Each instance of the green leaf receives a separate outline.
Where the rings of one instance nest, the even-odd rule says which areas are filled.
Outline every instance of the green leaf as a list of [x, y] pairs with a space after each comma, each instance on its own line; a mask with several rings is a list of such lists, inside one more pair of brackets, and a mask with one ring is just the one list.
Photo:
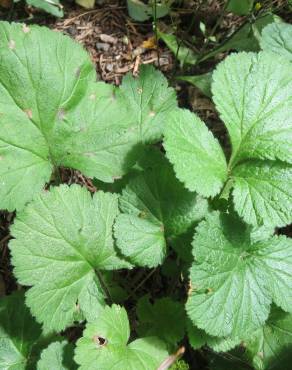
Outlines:
[[86, 9], [93, 9], [95, 4], [95, 0], [75, 0], [76, 3], [82, 7]]
[[186, 110], [179, 110], [172, 113], [169, 118], [170, 121], [165, 132], [164, 148], [165, 147], [167, 156], [174, 167], [178, 179], [183, 182], [190, 191], [195, 191], [204, 196], [214, 196], [219, 192], [227, 178], [227, 166], [225, 157], [218, 141], [213, 136], [198, 116], [195, 115]]
[[284, 60], [276, 58], [268, 53], [262, 52], [258, 54], [244, 53], [232, 55], [219, 65], [213, 74], [213, 82], [212, 89], [217, 109], [228, 130], [232, 144], [232, 155], [231, 162], [233, 166], [240, 161], [252, 158], [259, 159], [278, 159], [292, 163], [292, 149], [291, 145], [292, 135], [292, 83], [291, 76], [292, 66]]
[[198, 349], [206, 345], [211, 348], [216, 352], [226, 352], [232, 349], [241, 343], [240, 339], [227, 337], [228, 338], [220, 337], [215, 337], [208, 334], [203, 330], [198, 328], [192, 324], [191, 320], [187, 319], [187, 330], [189, 342], [193, 349]]
[[168, 82], [161, 72], [157, 70], [152, 66], [141, 66], [139, 73], [139, 78], [133, 78], [131, 74], [126, 75], [124, 78], [118, 94], [119, 107], [125, 106], [125, 108], [130, 120], [130, 126], [136, 128], [138, 132], [138, 137], [140, 141], [150, 143], [161, 140], [165, 125], [172, 110], [176, 108], [177, 104], [176, 95], [173, 88], [168, 87]]
[[246, 15], [250, 13], [253, 7], [254, 1], [255, 0], [229, 0], [228, 2], [227, 11], [229, 11], [235, 14], [240, 15]]
[[142, 142], [160, 140], [168, 112], [176, 103], [174, 91], [167, 87], [167, 82], [161, 73], [148, 66], [141, 69], [139, 78], [126, 77], [120, 89], [101, 83], [95, 83], [96, 73], [88, 54], [75, 42], [60, 33], [36, 26], [31, 27], [3, 22], [0, 25], [0, 56], [1, 60], [0, 83], [0, 114], [1, 118], [0, 153], [0, 209], [19, 210], [39, 192], [50, 179], [53, 169], [60, 166], [69, 167], [82, 171], [85, 176], [98, 178], [103, 181], [112, 182], [126, 173], [136, 161]]
[[214, 212], [198, 225], [193, 244], [195, 260], [191, 270], [191, 280], [192, 292], [187, 303], [187, 311], [194, 324], [214, 336], [230, 336], [235, 339], [251, 333], [262, 325], [268, 317], [272, 300], [285, 311], [291, 311], [292, 303], [292, 245], [291, 240], [283, 236], [276, 236], [269, 239], [251, 244], [249, 229], [245, 224], [230, 215]]
[[285, 226], [291, 222], [292, 192], [292, 166], [284, 164], [280, 162], [266, 161], [249, 161], [236, 166], [232, 174], [234, 181], [234, 186], [233, 195], [235, 208], [239, 215], [247, 222], [255, 225], [278, 226]]
[[282, 56], [292, 63], [292, 25], [285, 23], [272, 23], [267, 26], [263, 29], [260, 44], [262, 49], [269, 52]]
[[25, 370], [32, 360], [31, 357], [30, 358], [33, 345], [37, 342], [41, 335], [41, 326], [35, 322], [30, 313], [28, 308], [24, 305], [24, 296], [22, 292], [18, 292], [8, 296], [4, 297], [0, 299], [0, 368], [3, 370]]
[[177, 77], [177, 79], [182, 81], [186, 81], [190, 83], [196, 87], [204, 94], [208, 97], [212, 97], [211, 87], [212, 79], [212, 72], [208, 72], [200, 75], [186, 76], [181, 76]]
[[184, 44], [182, 40], [178, 40], [176, 36], [172, 34], [165, 33], [160, 31], [158, 31], [158, 35], [160, 39], [162, 39], [167, 46], [173, 53], [178, 60], [180, 61], [181, 65], [187, 64], [194, 65], [197, 63], [198, 55], [192, 50], [186, 46]]
[[77, 368], [77, 367], [73, 360], [74, 351], [74, 347], [66, 341], [56, 342], [52, 343], [45, 349], [41, 352], [41, 357], [37, 364], [37, 370], [49, 370], [53, 369], [56, 370], [73, 370]]
[[94, 308], [97, 313], [103, 304], [104, 297], [99, 280], [94, 272], [101, 274], [103, 270], [110, 270], [129, 267], [129, 264], [118, 257], [115, 250], [112, 235], [112, 227], [114, 220], [118, 213], [118, 199], [116, 195], [99, 192], [92, 197], [86, 189], [74, 184], [70, 187], [63, 185], [56, 188], [52, 188], [50, 192], [45, 192], [37, 196], [33, 202], [28, 205], [22, 213], [18, 213], [11, 231], [15, 239], [10, 242], [14, 272], [19, 282], [24, 285], [32, 286], [27, 293], [27, 303], [37, 320], [43, 323], [46, 330], [62, 330], [74, 321], [74, 315], [79, 310], [87, 312]]
[[170, 367], [170, 370], [190, 370], [190, 368], [188, 364], [183, 360], [179, 360], [175, 362], [175, 364]]
[[152, 304], [150, 302], [148, 296], [144, 296], [137, 302], [137, 314], [139, 322], [138, 333], [141, 336], [155, 336], [167, 343], [171, 345], [175, 345], [183, 339], [185, 332], [185, 313], [183, 304], [173, 300], [169, 297], [158, 299]]
[[128, 11], [131, 18], [132, 18], [137, 21], [141, 21], [142, 22], [154, 17], [154, 10], [153, 6], [156, 6], [156, 17], [159, 18], [166, 16], [170, 11], [170, 7], [173, 2], [173, 0], [168, 0], [156, 1], [153, 5], [150, 1], [149, 4], [145, 4], [143, 1], [137, 0], [127, 0]]
[[131, 262], [140, 266], [144, 266], [153, 267], [161, 264], [166, 254], [166, 247], [167, 241], [179, 235], [183, 234], [196, 223], [203, 218], [208, 210], [208, 206], [207, 201], [201, 198], [196, 194], [188, 191], [183, 186], [176, 178], [172, 167], [166, 159], [161, 156], [160, 164], [155, 167], [144, 172], [130, 180], [127, 186], [124, 190], [120, 199], [120, 208], [124, 214], [119, 215], [115, 224], [115, 236], [117, 240], [117, 246], [125, 256], [129, 257]]
[[275, 22], [279, 22], [280, 18], [273, 14], [268, 13], [254, 20], [250, 19], [240, 27], [223, 42], [217, 47], [200, 58], [200, 62], [211, 58], [219, 54], [230, 50], [243, 51], [251, 51], [255, 52], [260, 50], [260, 46], [259, 42], [261, 33], [264, 27], [269, 24]]
[[97, 320], [88, 324], [87, 325], [82, 338], [78, 340], [75, 355], [75, 361], [80, 365], [79, 370], [117, 370], [121, 369], [134, 370], [150, 370], [157, 369], [161, 362], [168, 356], [164, 343], [154, 337], [144, 338], [135, 340], [127, 345], [130, 335], [129, 321], [125, 309], [116, 305], [110, 307], [106, 306]]
[[95, 79], [95, 72], [88, 56], [84, 50], [69, 38], [59, 33], [35, 26], [31, 27], [25, 27], [19, 24], [9, 24], [5, 22], [0, 22], [0, 54], [1, 60], [0, 83], [0, 103], [1, 125], [0, 148], [0, 173], [1, 177], [0, 192], [0, 207], [9, 209], [20, 208], [37, 193], [50, 178], [53, 164], [51, 160], [50, 145], [52, 141], [52, 130], [55, 124], [56, 117], [66, 105], [73, 105], [78, 103], [85, 92], [88, 82]]
[[254, 368], [258, 370], [269, 369], [275, 369], [288, 370], [291, 365], [292, 333], [292, 315], [275, 308], [265, 325], [252, 334], [250, 338], [244, 341], [246, 349], [246, 355], [252, 362]]
[[40, 9], [44, 10], [44, 11], [57, 17], [62, 17], [64, 16], [63, 7], [60, 3], [59, 0], [26, 0], [26, 2], [27, 4]]

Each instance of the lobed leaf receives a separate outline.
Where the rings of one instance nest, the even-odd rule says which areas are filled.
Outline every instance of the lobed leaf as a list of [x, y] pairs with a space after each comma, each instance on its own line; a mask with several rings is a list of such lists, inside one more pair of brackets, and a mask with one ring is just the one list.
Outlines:
[[153, 370], [158, 368], [160, 364], [168, 355], [164, 343], [154, 337], [142, 338], [127, 344], [130, 336], [129, 320], [125, 309], [116, 305], [106, 306], [97, 320], [87, 324], [82, 338], [78, 340], [75, 355], [75, 361], [80, 365], [79, 370], [107, 370], [110, 368], [112, 370], [124, 369], [131, 370]]
[[214, 212], [207, 217], [206, 221], [202, 221], [199, 225], [193, 242], [195, 261], [190, 271], [192, 291], [187, 303], [187, 311], [194, 324], [214, 336], [230, 336], [234, 338], [240, 338], [254, 331], [264, 324], [269, 314], [271, 302], [273, 301], [285, 311], [291, 312], [292, 296], [291, 292], [292, 282], [292, 248], [291, 240], [283, 236], [276, 237], [256, 242], [252, 244], [250, 240], [249, 229], [238, 220], [229, 215]]
[[52, 370], [50, 369], [59, 370], [73, 370], [77, 368], [77, 367], [73, 360], [74, 349], [73, 345], [64, 340], [65, 341], [51, 343], [47, 348], [42, 351], [40, 359], [37, 364], [37, 370]]
[[24, 305], [24, 294], [21, 292], [16, 292], [9, 296], [3, 297], [0, 300], [0, 368], [3, 370], [24, 370], [31, 365], [31, 354], [33, 346], [41, 336], [41, 328], [39, 324], [35, 322], [30, 313], [28, 308]]
[[242, 160], [259, 159], [279, 160], [292, 163], [292, 149], [290, 144], [292, 139], [292, 84], [291, 77], [292, 65], [285, 60], [264, 52], [258, 54], [246, 53], [233, 54], [220, 63], [214, 72], [212, 89], [215, 103], [220, 115], [228, 130], [232, 144], [231, 168]]
[[160, 140], [168, 111], [177, 104], [174, 91], [167, 87], [167, 81], [161, 73], [148, 66], [141, 68], [140, 77], [136, 79], [128, 74], [119, 90], [102, 83], [95, 83], [96, 73], [88, 54], [76, 43], [68, 37], [41, 27], [1, 22], [0, 27], [0, 123], [1, 127], [0, 144], [0, 208], [9, 210], [20, 209], [37, 194], [50, 179], [53, 170], [60, 166], [72, 167], [81, 171], [87, 176], [96, 177], [102, 181], [111, 182], [125, 174], [135, 162], [142, 143]]
[[207, 201], [201, 198], [196, 194], [188, 191], [183, 186], [176, 178], [172, 168], [168, 161], [160, 154], [160, 159], [155, 167], [150, 168], [144, 172], [130, 179], [128, 184], [123, 191], [119, 203], [122, 214], [118, 216], [115, 225], [115, 236], [117, 240], [117, 246], [125, 256], [129, 257], [131, 262], [140, 266], [144, 266], [153, 267], [161, 264], [166, 254], [166, 247], [167, 241], [186, 232], [196, 223], [203, 218], [208, 211], [208, 206]]
[[291, 362], [292, 334], [292, 315], [284, 312], [279, 309], [275, 308], [272, 312], [266, 324], [256, 331], [252, 336], [244, 341], [246, 349], [246, 355], [251, 361], [256, 370], [271, 369], [277, 369], [288, 370], [290, 366]]
[[267, 227], [284, 226], [291, 222], [292, 199], [290, 190], [291, 186], [292, 143], [292, 83], [291, 76], [292, 68], [291, 63], [264, 51], [258, 54], [248, 53], [233, 54], [220, 63], [212, 76], [213, 80], [212, 89], [215, 104], [227, 128], [232, 146], [231, 157], [227, 166], [223, 152], [218, 143], [200, 119], [188, 112], [180, 111], [171, 113], [171, 122], [166, 131], [164, 144], [167, 156], [173, 164], [177, 177], [184, 182], [187, 188], [205, 196], [214, 196], [220, 192], [220, 197], [228, 199], [230, 190], [234, 186], [233, 197], [236, 211], [248, 223], [258, 227]]
[[277, 55], [281, 55], [289, 61], [292, 62], [292, 28], [291, 24], [274, 22], [270, 24], [263, 29], [260, 42], [261, 48], [265, 51], [270, 52]]
[[70, 187], [63, 185], [38, 195], [32, 203], [26, 207], [22, 213], [18, 213], [11, 231], [15, 239], [11, 241], [9, 245], [12, 255], [12, 262], [14, 266], [14, 272], [20, 284], [32, 286], [28, 291], [26, 302], [39, 322], [43, 323], [46, 330], [62, 330], [74, 321], [74, 315], [80, 310], [85, 313], [90, 312], [94, 316], [104, 303], [104, 294], [96, 273], [101, 274], [103, 270], [109, 270], [130, 267], [128, 263], [119, 258], [115, 250], [112, 234], [113, 223], [118, 213], [118, 199], [116, 195], [99, 192], [92, 197], [86, 189], [74, 184]]
[[177, 345], [177, 343], [183, 339], [185, 332], [185, 313], [183, 304], [168, 297], [157, 299], [152, 305], [149, 301], [149, 296], [144, 296], [138, 301], [136, 310], [139, 322], [138, 331], [139, 335], [144, 336], [155, 336], [167, 343], [171, 345]]

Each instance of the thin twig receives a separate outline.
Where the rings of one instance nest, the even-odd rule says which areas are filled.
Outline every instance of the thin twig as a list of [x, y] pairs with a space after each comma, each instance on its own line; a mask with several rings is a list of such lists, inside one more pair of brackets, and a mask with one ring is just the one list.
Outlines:
[[140, 287], [144, 285], [144, 284], [154, 273], [157, 269], [158, 268], [154, 268], [154, 269], [150, 271], [148, 275], [140, 282], [128, 296], [126, 299], [126, 300], [130, 298], [130, 297], [134, 295], [134, 294]]

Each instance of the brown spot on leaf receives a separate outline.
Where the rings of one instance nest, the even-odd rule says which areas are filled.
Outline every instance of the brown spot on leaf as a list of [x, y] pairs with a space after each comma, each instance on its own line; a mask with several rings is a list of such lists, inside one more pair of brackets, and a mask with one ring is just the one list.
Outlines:
[[29, 33], [30, 32], [30, 28], [25, 24], [23, 24], [22, 29], [24, 33]]
[[62, 108], [60, 108], [57, 115], [58, 115], [58, 119], [61, 120], [63, 120], [65, 117], [65, 110]]
[[16, 45], [14, 40], [11, 39], [8, 44], [9, 49], [14, 50]]
[[140, 218], [146, 218], [147, 216], [147, 212], [145, 211], [141, 211], [138, 216]]
[[0, 156], [0, 161], [4, 159], [3, 156]]
[[84, 155], [88, 157], [94, 157], [95, 155], [95, 153], [93, 152], [85, 152]]
[[89, 97], [90, 100], [95, 100], [96, 98], [96, 94], [91, 94]]
[[75, 74], [76, 78], [79, 78], [81, 73], [81, 67], [79, 67], [75, 70]]
[[140, 94], [141, 95], [143, 91], [143, 89], [142, 88], [138, 88], [137, 90], [138, 94]]
[[150, 117], [154, 117], [156, 113], [154, 111], [150, 111], [149, 114]]
[[95, 344], [99, 347], [106, 346], [108, 342], [107, 339], [102, 337], [98, 335], [94, 335], [92, 339]]
[[24, 111], [29, 119], [32, 119], [33, 116], [32, 111], [31, 109], [25, 109]]

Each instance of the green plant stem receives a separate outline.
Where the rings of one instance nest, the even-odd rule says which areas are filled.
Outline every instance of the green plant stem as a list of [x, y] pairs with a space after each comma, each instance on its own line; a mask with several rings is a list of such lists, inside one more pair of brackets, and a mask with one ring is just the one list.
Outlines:
[[[211, 37], [214, 36], [215, 33], [217, 29], [221, 23], [225, 14], [227, 8], [229, 4], [230, 0], [227, 0], [225, 3], [220, 15], [212, 29], [210, 33], [207, 37], [207, 39], [200, 52], [201, 56], [203, 55], [209, 43]], [[197, 59], [200, 60], [200, 57]]]
[[153, 29], [155, 37], [155, 41], [157, 54], [158, 62], [158, 66], [160, 66], [160, 60], [158, 44], [158, 38], [157, 21], [157, 0], [154, 0], [152, 3], [153, 22]]

